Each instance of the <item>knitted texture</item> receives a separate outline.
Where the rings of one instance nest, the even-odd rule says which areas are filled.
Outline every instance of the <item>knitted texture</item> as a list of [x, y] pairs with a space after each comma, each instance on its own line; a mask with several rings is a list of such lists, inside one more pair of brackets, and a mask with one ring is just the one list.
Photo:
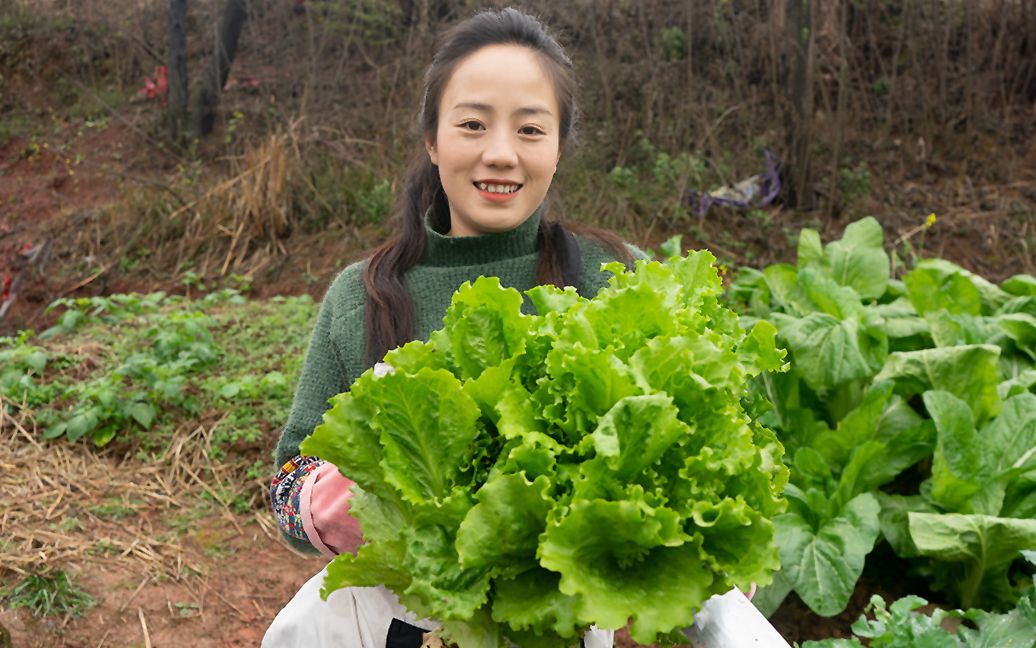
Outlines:
[[[345, 391], [371, 365], [366, 358], [367, 341], [364, 321], [366, 293], [362, 280], [364, 261], [347, 266], [333, 281], [323, 300], [296, 389], [291, 410], [275, 452], [275, 464], [278, 468], [299, 454], [299, 445], [321, 422], [331, 397]], [[535, 270], [537, 259], [536, 240], [540, 217], [539, 210], [520, 226], [508, 232], [470, 237], [449, 237], [433, 230], [426, 224], [428, 243], [421, 262], [405, 274], [404, 283], [415, 304], [416, 339], [427, 340], [432, 331], [440, 328], [453, 294], [462, 283], [483, 276], [498, 276], [503, 286], [525, 291], [536, 285]], [[615, 260], [613, 253], [599, 243], [577, 235], [582, 261], [579, 290], [581, 295], [592, 298], [612, 274], [601, 271], [601, 264]], [[304, 551], [314, 551], [304, 539], [285, 537], [293, 546]], [[535, 312], [527, 296], [522, 310], [530, 314]], [[639, 250], [631, 249], [635, 257], [644, 256]]]

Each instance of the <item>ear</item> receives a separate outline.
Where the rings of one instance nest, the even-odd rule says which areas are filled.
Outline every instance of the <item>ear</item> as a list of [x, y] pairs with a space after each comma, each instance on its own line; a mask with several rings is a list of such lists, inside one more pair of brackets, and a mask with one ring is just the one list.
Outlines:
[[432, 164], [438, 166], [438, 155], [436, 145], [427, 134], [423, 139], [426, 150], [428, 152], [429, 158]]

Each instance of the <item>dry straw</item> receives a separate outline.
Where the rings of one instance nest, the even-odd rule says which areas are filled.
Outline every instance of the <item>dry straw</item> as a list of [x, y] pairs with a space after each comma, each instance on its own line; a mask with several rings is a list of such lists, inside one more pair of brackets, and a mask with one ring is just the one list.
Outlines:
[[[229, 485], [245, 484], [242, 490], [255, 488], [240, 477], [241, 466], [213, 462], [208, 456], [214, 426], [185, 425], [176, 430], [166, 450], [151, 462], [117, 455], [114, 451], [98, 451], [62, 441], [40, 442], [34, 421], [23, 408], [15, 408], [17, 415], [8, 414], [0, 397], [0, 489], [5, 501], [0, 523], [0, 579], [63, 568], [93, 560], [153, 577], [163, 575], [178, 581], [188, 574], [203, 574], [177, 536], [169, 532], [164, 522], [181, 509], [193, 507], [202, 491], [207, 491], [222, 509], [222, 516], [241, 534], [240, 526], [230, 510], [229, 501], [239, 493], [225, 489]], [[105, 516], [99, 505], [115, 503], [120, 514], [115, 520]], [[256, 514], [261, 529], [272, 539], [271, 522]]]
[[[290, 233], [294, 225], [294, 212], [300, 194], [309, 183], [304, 173], [298, 133], [300, 120], [290, 123], [286, 130], [268, 135], [248, 146], [242, 156], [231, 160], [231, 176], [214, 185], [197, 198], [186, 203], [168, 215], [166, 220], [186, 219], [184, 235], [181, 239], [179, 254], [181, 261], [208, 241], [222, 240], [225, 244], [219, 247], [221, 275], [243, 267], [258, 254], [288, 254], [283, 241]], [[208, 259], [202, 265], [209, 266]]]

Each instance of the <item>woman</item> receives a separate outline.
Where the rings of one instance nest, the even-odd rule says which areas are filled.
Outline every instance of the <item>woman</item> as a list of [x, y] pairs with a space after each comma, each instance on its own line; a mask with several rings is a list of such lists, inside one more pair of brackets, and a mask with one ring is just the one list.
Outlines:
[[[334, 465], [298, 453], [299, 444], [319, 424], [331, 396], [347, 390], [353, 381], [389, 350], [414, 339], [425, 339], [440, 326], [451, 297], [460, 284], [486, 274], [500, 277], [502, 284], [524, 291], [538, 284], [573, 285], [585, 296], [593, 296], [607, 281], [600, 264], [618, 259], [632, 263], [632, 252], [614, 234], [589, 230], [577, 237], [546, 216], [545, 200], [564, 147], [572, 138], [576, 119], [575, 80], [570, 59], [536, 19], [513, 9], [481, 12], [448, 32], [427, 71], [419, 120], [423, 148], [408, 173], [398, 213], [402, 233], [375, 250], [367, 260], [348, 267], [336, 278], [324, 299], [289, 416], [275, 454], [279, 471], [272, 482], [271, 501], [282, 532], [295, 548], [331, 555], [355, 551], [363, 536], [356, 520], [346, 514], [352, 484]], [[322, 645], [302, 619], [321, 615], [328, 625], [327, 645], [385, 646], [393, 617], [414, 622], [384, 588], [351, 588], [334, 593], [327, 605], [314, 598], [323, 575], [317, 574], [275, 620], [262, 646]], [[611, 645], [611, 633], [599, 633], [597, 646]]]

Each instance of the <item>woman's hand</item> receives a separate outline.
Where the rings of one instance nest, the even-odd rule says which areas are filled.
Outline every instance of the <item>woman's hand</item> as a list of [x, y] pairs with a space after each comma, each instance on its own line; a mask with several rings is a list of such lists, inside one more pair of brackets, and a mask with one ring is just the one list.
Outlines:
[[[308, 486], [309, 516], [304, 516], [304, 526], [311, 543], [323, 553], [330, 556], [343, 553], [355, 553], [362, 541], [362, 535], [358, 521], [348, 513], [354, 482], [343, 476], [334, 464], [326, 463], [306, 480], [313, 483], [304, 485], [304, 492]], [[306, 499], [305, 491], [302, 500]]]

